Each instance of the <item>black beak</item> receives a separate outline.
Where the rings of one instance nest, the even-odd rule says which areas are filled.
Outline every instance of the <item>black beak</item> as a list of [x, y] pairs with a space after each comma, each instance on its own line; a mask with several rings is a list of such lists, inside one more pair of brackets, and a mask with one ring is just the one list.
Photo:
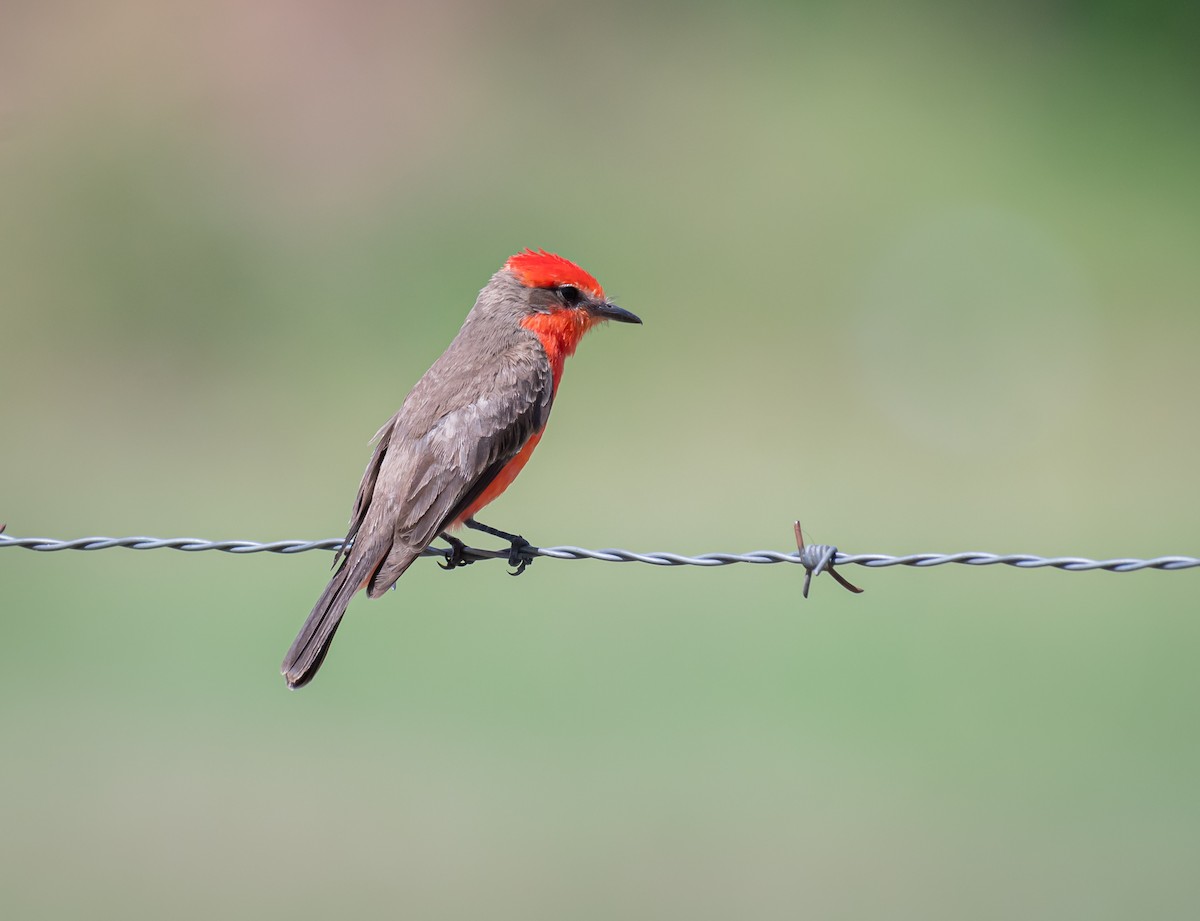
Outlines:
[[641, 319], [632, 313], [604, 300], [604, 302], [588, 305], [588, 311], [598, 319], [625, 323], [642, 324]]

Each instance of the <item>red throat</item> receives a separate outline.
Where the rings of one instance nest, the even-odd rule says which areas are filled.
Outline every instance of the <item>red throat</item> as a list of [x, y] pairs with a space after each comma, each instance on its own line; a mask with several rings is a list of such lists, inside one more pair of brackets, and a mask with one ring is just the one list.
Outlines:
[[583, 336], [595, 321], [583, 310], [563, 309], [548, 314], [536, 313], [521, 319], [521, 325], [535, 333], [538, 337], [549, 359], [553, 375], [553, 384], [556, 391], [562, 375], [566, 358], [573, 354]]

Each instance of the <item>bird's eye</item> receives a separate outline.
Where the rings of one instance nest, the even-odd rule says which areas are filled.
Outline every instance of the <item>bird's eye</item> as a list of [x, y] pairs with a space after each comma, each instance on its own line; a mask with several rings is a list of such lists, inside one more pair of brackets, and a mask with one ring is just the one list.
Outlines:
[[567, 305], [572, 306], [576, 305], [581, 300], [581, 294], [578, 288], [572, 285], [560, 285], [558, 289], [559, 294]]

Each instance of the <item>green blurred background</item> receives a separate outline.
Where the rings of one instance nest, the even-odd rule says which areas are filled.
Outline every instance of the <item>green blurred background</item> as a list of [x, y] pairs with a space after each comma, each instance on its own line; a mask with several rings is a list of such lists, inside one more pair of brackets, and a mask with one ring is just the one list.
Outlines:
[[[848, 552], [991, 550], [1100, 557], [1198, 553], [1200, 115], [1195, 4], [1014, 4], [1002, 11], [919, 5], [676, 4], [561, 7], [549, 4], [119, 3], [4, 4], [0, 49], [0, 516], [14, 536], [154, 535], [260, 539], [340, 537], [373, 433], [456, 331], [477, 290], [511, 252], [545, 246], [579, 261], [646, 324], [595, 331], [574, 359], [539, 456], [486, 519], [543, 543], [689, 552], [790, 547], [792, 519]], [[793, 566], [674, 570], [541, 560], [519, 580], [492, 563], [447, 575], [423, 561], [381, 602], [356, 601], [318, 682], [289, 694], [276, 665], [327, 577], [328, 557], [0, 551], [0, 912], [5, 917], [870, 918], [1194, 918], [1200, 909], [1200, 623], [1196, 572], [1114, 575], [983, 569], [847, 571], [867, 592], [853, 597], [822, 577], [805, 603]]]

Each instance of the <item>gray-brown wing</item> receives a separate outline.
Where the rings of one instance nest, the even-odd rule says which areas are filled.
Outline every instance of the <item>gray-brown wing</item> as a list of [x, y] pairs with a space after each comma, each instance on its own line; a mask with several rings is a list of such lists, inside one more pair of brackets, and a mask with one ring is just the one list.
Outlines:
[[374, 451], [365, 471], [353, 506], [349, 528], [341, 549], [334, 555], [333, 568], [337, 566], [342, 559], [349, 556], [351, 545], [362, 526], [369, 508], [383, 459], [390, 446], [391, 435], [398, 416], [393, 416], [376, 434], [371, 441], [375, 444]]
[[[373, 598], [391, 586], [418, 553], [443, 531], [466, 497], [478, 489], [482, 478], [491, 479], [546, 424], [553, 398], [553, 380], [549, 364], [540, 348], [521, 347], [491, 358], [486, 368], [474, 368], [452, 397], [438, 393], [436, 374], [431, 385], [423, 378], [384, 436], [388, 442], [378, 468], [364, 524], [369, 538], [388, 536], [390, 545], [383, 562], [371, 580], [367, 591]], [[433, 400], [442, 400], [446, 410], [432, 418], [426, 412], [405, 412], [414, 400], [424, 408]]]

